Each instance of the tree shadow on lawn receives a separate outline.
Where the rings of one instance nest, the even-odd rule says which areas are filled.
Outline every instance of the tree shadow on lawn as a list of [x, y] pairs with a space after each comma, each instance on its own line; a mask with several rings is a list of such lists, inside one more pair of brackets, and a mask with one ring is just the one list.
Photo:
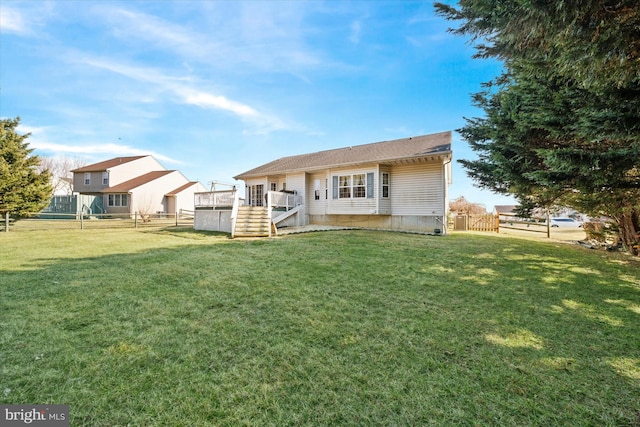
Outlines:
[[231, 239], [231, 235], [228, 233], [215, 231], [197, 230], [192, 227], [194, 226], [171, 226], [165, 227], [144, 230], [140, 232], [152, 234], [167, 235], [192, 239], [199, 239], [215, 237], [222, 238]]
[[[279, 423], [350, 424], [371, 421], [388, 424], [635, 425], [640, 391], [640, 276], [635, 268], [617, 263], [613, 258], [575, 248], [522, 240], [476, 236], [437, 237], [366, 231], [312, 233], [279, 239], [235, 241], [215, 235], [177, 231], [155, 231], [167, 237], [194, 239], [176, 246], [73, 259], [29, 259], [30, 270], [3, 271], [1, 292], [3, 377], [0, 386], [2, 403], [70, 403], [74, 424], [198, 424]], [[206, 239], [221, 238], [212, 245]]]

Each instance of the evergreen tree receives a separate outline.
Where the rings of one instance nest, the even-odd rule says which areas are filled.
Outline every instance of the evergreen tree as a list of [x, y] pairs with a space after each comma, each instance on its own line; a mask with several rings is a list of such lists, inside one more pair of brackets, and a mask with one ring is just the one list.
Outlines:
[[486, 90], [474, 96], [474, 103], [485, 111], [485, 117], [469, 119], [460, 132], [479, 155], [479, 161], [462, 161], [469, 173], [481, 186], [497, 192], [516, 195], [525, 209], [562, 204], [576, 208], [594, 216], [605, 215], [616, 220], [623, 242], [630, 251], [637, 256], [640, 224], [640, 6], [634, 1], [603, 1], [524, 2], [508, 0], [462, 0], [458, 9], [441, 4], [436, 5], [438, 12], [451, 19], [464, 21], [455, 32], [484, 41], [477, 45], [479, 57], [496, 57], [504, 62], [504, 74], [485, 85]]
[[53, 192], [50, 184], [50, 176], [48, 171], [37, 172], [40, 160], [37, 156], [31, 155], [33, 149], [29, 149], [25, 141], [30, 134], [18, 135], [15, 130], [19, 123], [20, 118], [15, 119], [0, 119], [0, 214], [4, 215], [6, 212], [18, 216], [23, 216], [29, 213], [39, 212], [47, 206]]

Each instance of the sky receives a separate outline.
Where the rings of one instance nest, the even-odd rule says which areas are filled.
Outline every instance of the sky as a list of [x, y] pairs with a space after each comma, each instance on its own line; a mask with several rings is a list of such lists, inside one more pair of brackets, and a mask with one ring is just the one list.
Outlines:
[[211, 182], [238, 184], [232, 177], [280, 157], [453, 130], [453, 183], [450, 187], [450, 199], [462, 196], [491, 210], [495, 204], [514, 204], [513, 199], [478, 189], [455, 160], [476, 158], [466, 142], [456, 132], [470, 118], [484, 114], [471, 104], [471, 94], [481, 91], [481, 84], [500, 74], [501, 64], [493, 60], [471, 59], [475, 51], [466, 39], [446, 32], [454, 24], [434, 14], [433, 1], [322, 1], [216, 1], [212, 0], [184, 1], [1, 0], [0, 7], [0, 118], [22, 118], [18, 133], [32, 132], [27, 141], [37, 156], [73, 158], [87, 164], [122, 156], [151, 154], [167, 168], [180, 170], [187, 178], [209, 186]]

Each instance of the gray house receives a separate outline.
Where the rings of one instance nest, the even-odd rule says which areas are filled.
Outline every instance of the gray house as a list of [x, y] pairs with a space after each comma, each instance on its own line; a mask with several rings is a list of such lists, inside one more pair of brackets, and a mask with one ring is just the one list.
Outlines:
[[[451, 181], [451, 131], [433, 134], [347, 147], [281, 158], [264, 164], [233, 177], [244, 182], [237, 191], [201, 194], [196, 196], [196, 210], [209, 211], [217, 220], [204, 220], [195, 226], [213, 230], [219, 223], [234, 235], [272, 235], [279, 227], [318, 224], [440, 233], [446, 233], [446, 219], [448, 207], [448, 186]], [[236, 199], [239, 206], [228, 205], [228, 218], [224, 217], [224, 204]], [[216, 196], [227, 201], [216, 203]], [[239, 201], [242, 197], [244, 201], [241, 207]]]

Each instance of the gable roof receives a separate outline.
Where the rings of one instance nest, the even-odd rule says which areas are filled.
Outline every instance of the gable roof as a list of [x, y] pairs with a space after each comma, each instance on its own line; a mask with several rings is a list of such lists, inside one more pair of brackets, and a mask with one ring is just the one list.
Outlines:
[[94, 172], [105, 171], [116, 166], [137, 160], [149, 156], [143, 155], [140, 156], [119, 157], [96, 163], [89, 165], [84, 166], [77, 169], [72, 170], [71, 172]]
[[166, 194], [168, 196], [175, 196], [190, 187], [198, 184], [197, 180], [192, 182], [189, 182]]
[[285, 173], [290, 172], [316, 170], [331, 167], [345, 166], [369, 163], [380, 163], [427, 157], [435, 154], [439, 155], [451, 153], [451, 131], [439, 133], [348, 147], [286, 157], [281, 158], [245, 172], [234, 177], [236, 179], [245, 179], [251, 177]]
[[150, 172], [111, 187], [106, 188], [101, 191], [103, 193], [124, 193], [155, 180], [168, 174], [176, 172], [175, 170], [166, 170], [162, 171], [156, 171]]
[[495, 204], [494, 209], [497, 213], [514, 213], [517, 207], [516, 205], [496, 205]]

